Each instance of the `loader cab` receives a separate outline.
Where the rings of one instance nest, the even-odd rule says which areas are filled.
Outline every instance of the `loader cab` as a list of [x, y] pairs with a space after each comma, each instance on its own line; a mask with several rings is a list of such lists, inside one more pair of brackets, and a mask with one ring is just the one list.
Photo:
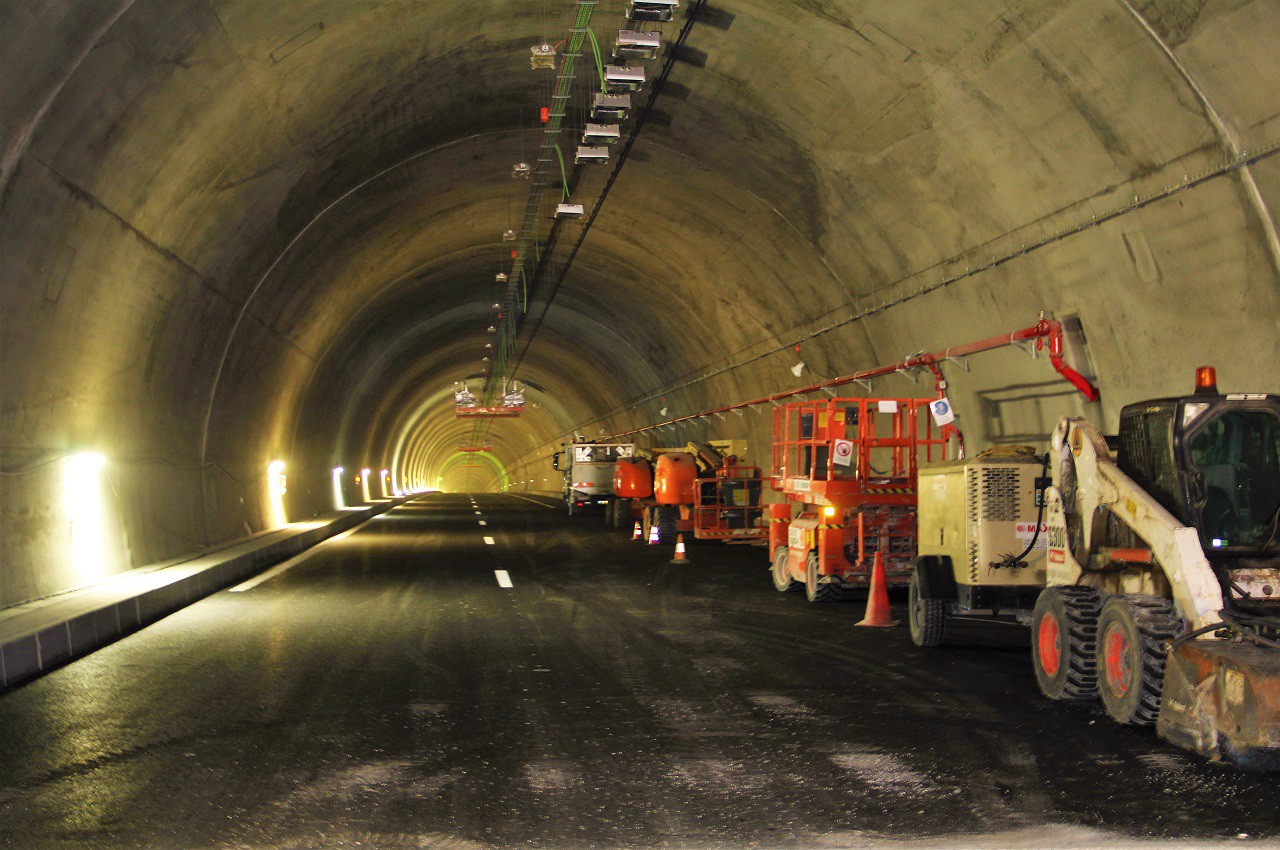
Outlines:
[[1196, 528], [1207, 556], [1238, 556], [1280, 551], [1280, 535], [1273, 532], [1280, 504], [1280, 396], [1261, 394], [1219, 394], [1212, 376], [1198, 378], [1196, 394], [1187, 397], [1155, 400], [1126, 406], [1121, 413], [1117, 465], [1184, 524]]

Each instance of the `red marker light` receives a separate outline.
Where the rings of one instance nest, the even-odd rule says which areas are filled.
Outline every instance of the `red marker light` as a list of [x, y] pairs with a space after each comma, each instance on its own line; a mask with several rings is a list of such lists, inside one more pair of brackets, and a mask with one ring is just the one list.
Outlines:
[[1218, 394], [1216, 379], [1216, 368], [1209, 366], [1203, 366], [1196, 369], [1196, 387], [1195, 392], [1198, 394]]
[[542, 107], [540, 110], [540, 117], [541, 123], [549, 123], [549, 107]]

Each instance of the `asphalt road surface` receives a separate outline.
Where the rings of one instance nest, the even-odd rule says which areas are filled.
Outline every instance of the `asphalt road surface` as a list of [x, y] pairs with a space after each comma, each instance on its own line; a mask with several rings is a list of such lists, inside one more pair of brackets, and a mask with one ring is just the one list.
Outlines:
[[18, 847], [841, 847], [899, 841], [906, 845], [1109, 846], [1175, 838], [1252, 845], [1280, 838], [1277, 780], [1206, 764], [1140, 730], [1117, 727], [1099, 709], [1046, 703], [1035, 691], [1023, 628], [969, 627], [952, 644], [926, 654], [913, 648], [905, 629], [855, 629], [860, 603], [819, 606], [773, 591], [762, 548], [694, 545], [688, 566], [671, 566], [671, 551], [629, 542], [593, 517], [568, 518], [547, 499], [430, 494], [318, 548], [287, 568], [209, 598], [103, 650], [0, 697], [0, 844]]

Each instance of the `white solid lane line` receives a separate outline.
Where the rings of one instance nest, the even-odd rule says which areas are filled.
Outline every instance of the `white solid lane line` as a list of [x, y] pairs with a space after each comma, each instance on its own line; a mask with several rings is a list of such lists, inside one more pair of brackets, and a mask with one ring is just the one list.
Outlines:
[[495, 570], [495, 576], [500, 587], [505, 588], [513, 588], [513, 584], [507, 571], [503, 570]]
[[495, 545], [495, 541], [493, 537], [485, 536], [483, 541], [488, 545]]

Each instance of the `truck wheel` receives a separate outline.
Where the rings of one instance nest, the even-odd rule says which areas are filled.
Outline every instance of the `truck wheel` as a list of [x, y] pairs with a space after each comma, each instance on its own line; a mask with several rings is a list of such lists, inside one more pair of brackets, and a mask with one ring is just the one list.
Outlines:
[[811, 550], [806, 561], [806, 579], [805, 584], [806, 596], [809, 602], [821, 603], [841, 601], [841, 588], [839, 584], [833, 583], [819, 584], [819, 559], [816, 551]]
[[1087, 700], [1097, 696], [1096, 635], [1101, 597], [1094, 588], [1075, 586], [1057, 586], [1047, 588], [1040, 593], [1033, 611], [1031, 629], [1031, 651], [1036, 679], [1041, 691], [1046, 697], [1056, 700]]
[[661, 545], [675, 545], [678, 531], [678, 507], [667, 505], [661, 505], [656, 508], [656, 523], [658, 527], [658, 540]]
[[918, 647], [929, 648], [938, 646], [942, 640], [945, 623], [945, 600], [925, 598], [921, 595], [919, 573], [920, 568], [917, 564], [913, 569], [909, 585], [909, 597], [908, 616], [910, 633], [913, 643]]
[[1119, 723], [1142, 726], [1154, 725], [1158, 716], [1168, 649], [1166, 643], [1182, 632], [1182, 622], [1169, 600], [1150, 594], [1115, 595], [1105, 603], [1098, 618], [1096, 657], [1099, 695], [1108, 714]]
[[787, 547], [781, 545], [775, 553], [772, 563], [771, 572], [775, 589], [781, 592], [789, 592], [798, 590], [803, 584], [793, 579], [788, 568], [789, 552]]

